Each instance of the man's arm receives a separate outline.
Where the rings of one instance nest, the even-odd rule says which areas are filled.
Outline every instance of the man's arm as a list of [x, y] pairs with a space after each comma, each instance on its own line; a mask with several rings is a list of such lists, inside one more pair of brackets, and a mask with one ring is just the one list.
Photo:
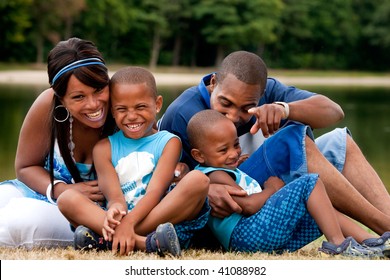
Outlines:
[[239, 186], [238, 186], [230, 175], [224, 171], [215, 171], [208, 174], [210, 180], [210, 184], [208, 196], [211, 209], [211, 214], [216, 217], [223, 218], [232, 214], [233, 213], [241, 213], [242, 209], [239, 204], [232, 199], [232, 196], [247, 196], [246, 192]]
[[[344, 118], [344, 113], [341, 107], [336, 103], [324, 95], [314, 93], [289, 86], [284, 85], [275, 79], [269, 78], [267, 81], [267, 88], [265, 94], [260, 102], [260, 106], [250, 109], [248, 112], [256, 116], [256, 121], [250, 131], [253, 135], [261, 130], [264, 136], [267, 137], [275, 133], [280, 128], [281, 124], [286, 119], [300, 122], [308, 125], [313, 128], [324, 128], [335, 124]], [[288, 109], [281, 105], [273, 102], [281, 101], [287, 103]]]
[[341, 107], [336, 103], [327, 97], [319, 94], [303, 100], [296, 101], [289, 103], [289, 118], [287, 119], [298, 121], [307, 124], [313, 128], [324, 128], [335, 124], [344, 118], [344, 113]]

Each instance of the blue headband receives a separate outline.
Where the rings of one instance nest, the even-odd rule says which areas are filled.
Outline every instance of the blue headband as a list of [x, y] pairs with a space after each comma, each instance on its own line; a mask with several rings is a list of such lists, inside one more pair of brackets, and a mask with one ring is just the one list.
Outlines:
[[80, 67], [91, 65], [101, 65], [105, 66], [105, 65], [101, 59], [97, 58], [86, 58], [88, 59], [83, 59], [75, 61], [62, 68], [62, 69], [58, 71], [56, 75], [54, 77], [51, 84], [53, 86], [55, 82], [60, 76], [69, 71]]

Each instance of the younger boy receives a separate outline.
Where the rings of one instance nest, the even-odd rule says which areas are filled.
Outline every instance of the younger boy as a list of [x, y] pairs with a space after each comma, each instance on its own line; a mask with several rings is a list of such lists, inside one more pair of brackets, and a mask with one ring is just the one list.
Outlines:
[[[328, 241], [323, 242], [322, 246], [319, 250], [327, 254], [340, 254], [346, 256], [371, 257], [390, 255], [390, 232], [386, 232], [381, 238], [376, 238], [346, 217], [334, 209], [326, 193], [322, 182], [317, 174], [306, 174], [286, 185], [277, 177], [270, 177], [264, 184], [263, 188], [253, 179], [237, 168], [241, 154], [241, 150], [236, 129], [233, 122], [215, 110], [204, 110], [194, 115], [189, 122], [187, 129], [188, 136], [191, 147], [191, 155], [199, 164], [196, 168], [209, 176], [211, 184], [222, 184], [244, 189], [248, 196], [232, 196], [243, 210], [241, 214], [235, 213], [225, 218], [217, 218], [210, 215], [208, 224], [226, 250], [257, 252], [272, 252], [295, 251], [318, 238], [323, 232]], [[366, 245], [362, 246], [354, 238]]]

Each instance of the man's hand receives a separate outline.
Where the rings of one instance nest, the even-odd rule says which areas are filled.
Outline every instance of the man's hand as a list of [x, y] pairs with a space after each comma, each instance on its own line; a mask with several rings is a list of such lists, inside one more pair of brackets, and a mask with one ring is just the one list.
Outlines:
[[238, 196], [245, 196], [248, 194], [244, 190], [234, 187], [228, 185], [214, 184], [210, 184], [208, 196], [210, 205], [212, 209], [211, 214], [216, 217], [221, 218], [227, 217], [233, 213], [241, 213], [242, 211], [241, 207], [232, 199], [231, 195]]
[[256, 134], [260, 129], [266, 138], [275, 133], [279, 129], [281, 120], [282, 120], [285, 113], [284, 107], [280, 105], [276, 104], [264, 104], [264, 105], [257, 107], [249, 109], [247, 113], [253, 114], [256, 118], [256, 122], [252, 127], [250, 131], [251, 134]]

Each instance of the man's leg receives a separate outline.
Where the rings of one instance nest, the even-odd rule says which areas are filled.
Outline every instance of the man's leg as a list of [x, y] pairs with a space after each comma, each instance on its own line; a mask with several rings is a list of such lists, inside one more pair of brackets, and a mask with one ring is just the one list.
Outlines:
[[372, 204], [377, 208], [388, 215], [390, 215], [390, 196], [384, 184], [376, 172], [367, 160], [358, 146], [354, 141], [349, 130], [346, 128], [337, 128], [319, 137], [315, 140], [316, 144], [321, 152], [336, 169], [343, 174], [350, 183]]
[[355, 188], [372, 204], [382, 212], [390, 216], [390, 196], [384, 184], [376, 172], [366, 159], [358, 146], [348, 134], [347, 139], [347, 144], [345, 164], [342, 173]]
[[306, 137], [306, 148], [308, 171], [311, 173], [318, 173], [324, 184], [334, 207], [341, 212], [362, 223], [380, 235], [386, 231], [390, 231], [390, 216], [382, 212], [375, 207], [359, 193], [355, 187], [322, 155], [315, 144], [310, 138]]

